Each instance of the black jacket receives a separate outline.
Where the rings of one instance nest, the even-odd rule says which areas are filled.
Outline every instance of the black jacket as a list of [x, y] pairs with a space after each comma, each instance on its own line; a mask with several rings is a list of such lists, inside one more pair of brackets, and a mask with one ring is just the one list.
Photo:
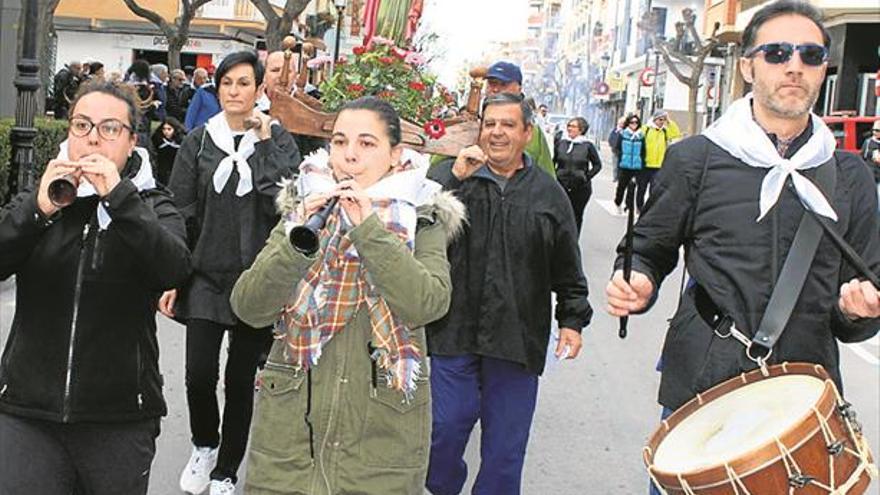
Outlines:
[[600, 157], [593, 144], [589, 142], [577, 143], [572, 145], [569, 153], [569, 147], [572, 143], [563, 139], [556, 144], [553, 159], [557, 174], [557, 179], [566, 190], [591, 188], [591, 179], [598, 174], [602, 166]]
[[241, 273], [250, 266], [279, 219], [274, 202], [282, 180], [293, 176], [301, 161], [300, 154], [291, 135], [279, 125], [272, 125], [272, 138], [256, 142], [254, 152], [247, 161], [252, 170], [253, 190], [240, 198], [234, 194], [239, 177], [235, 167], [223, 191], [219, 194], [214, 191], [212, 179], [217, 166], [226, 154], [217, 147], [203, 125], [187, 135], [176, 156], [168, 188], [174, 193], [174, 201], [186, 221], [188, 242], [193, 254], [193, 275], [179, 291], [175, 309], [177, 317], [184, 321], [195, 318], [233, 326], [239, 322], [228, 303], [232, 288]]
[[[648, 275], [657, 287], [677, 265], [679, 246], [684, 245], [687, 268], [696, 286], [687, 289], [671, 322], [663, 351], [663, 366], [659, 398], [662, 405], [675, 409], [700, 392], [755, 365], [745, 356], [744, 347], [735, 340], [718, 338], [705, 320], [698, 315], [695, 299], [698, 286], [721, 313], [733, 316], [740, 331], [750, 336], [758, 327], [804, 211], [796, 195], [786, 187], [776, 205], [761, 222], [756, 222], [760, 187], [767, 170], [743, 164], [703, 136], [696, 136], [669, 147], [656, 187], [635, 229], [633, 269]], [[871, 338], [880, 327], [880, 319], [850, 322], [842, 315], [837, 306], [840, 284], [857, 276], [826, 235], [821, 242], [801, 294], [787, 326], [773, 352], [769, 362], [800, 361], [822, 364], [841, 387], [837, 341], [850, 342]], [[856, 155], [838, 152], [826, 166], [838, 166], [836, 186], [831, 203], [840, 218], [835, 227], [877, 273], [880, 268], [880, 246], [878, 235], [877, 194], [867, 169]], [[801, 173], [815, 182], [816, 168]], [[798, 148], [793, 144], [786, 154], [792, 156]]]
[[592, 313], [588, 300], [587, 282], [583, 273], [573, 212], [567, 196], [555, 180], [535, 167], [530, 157], [524, 155], [526, 166], [511, 177], [503, 191], [485, 166], [465, 181], [459, 181], [451, 172], [452, 161], [437, 163], [428, 175], [454, 192], [467, 207], [468, 223], [462, 235], [451, 244], [448, 252], [453, 290], [450, 310], [445, 317], [427, 326], [428, 349], [435, 355], [475, 354], [517, 362], [538, 375], [543, 371], [551, 324], [551, 291], [556, 293], [556, 318], [560, 326], [579, 331], [589, 323]]
[[[167, 193], [156, 189], [139, 192], [129, 179], [124, 179], [103, 200], [112, 220], [107, 229], [99, 232], [96, 212], [98, 197], [80, 198], [48, 220], [38, 212], [35, 193], [29, 190], [16, 196], [0, 215], [0, 279], [16, 275], [16, 305], [12, 327], [0, 365], [0, 412], [58, 422], [103, 422], [134, 421], [166, 414], [158, 363], [159, 351], [156, 335], [155, 309], [159, 293], [182, 282], [190, 271], [190, 255], [185, 244], [184, 223]], [[133, 158], [126, 169], [130, 171], [139, 158]]]

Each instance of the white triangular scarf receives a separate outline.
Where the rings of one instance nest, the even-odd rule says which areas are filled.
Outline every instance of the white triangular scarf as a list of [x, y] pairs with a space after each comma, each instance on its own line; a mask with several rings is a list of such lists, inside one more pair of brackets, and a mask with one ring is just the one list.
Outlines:
[[[141, 157], [141, 166], [135, 176], [130, 179], [139, 191], [156, 188], [156, 184], [153, 177], [152, 165], [150, 159], [149, 152], [145, 149], [141, 147], [135, 147], [133, 151]], [[106, 230], [113, 221], [103, 204], [99, 200], [97, 208], [97, 217], [100, 230]], [[80, 182], [77, 191], [77, 197], [86, 197], [98, 195], [93, 185], [84, 180]], [[56, 159], [63, 160], [69, 160], [67, 139], [59, 144], [59, 152]]]
[[574, 138], [572, 138], [567, 135], [563, 137], [563, 141], [568, 142], [569, 144], [568, 149], [566, 153], [571, 153], [572, 150], [575, 144], [579, 144], [589, 142], [588, 138], [583, 135], [579, 135]]
[[756, 221], [760, 221], [778, 201], [786, 181], [787, 177], [791, 176], [797, 194], [806, 207], [819, 214], [836, 221], [838, 217], [828, 200], [819, 188], [811, 181], [802, 175], [799, 171], [817, 167], [831, 160], [836, 146], [834, 136], [822, 120], [814, 114], [810, 114], [813, 133], [808, 141], [789, 159], [782, 158], [765, 132], [754, 120], [751, 106], [752, 94], [750, 93], [731, 105], [721, 118], [703, 132], [706, 137], [735, 157], [750, 166], [770, 169], [763, 180], [760, 193], [759, 214]]
[[158, 148], [161, 149], [168, 147], [173, 147], [171, 148], [179, 149], [180, 147], [180, 143], [175, 142], [163, 137], [163, 141], [159, 146]]
[[[410, 163], [415, 168], [389, 175], [364, 190], [371, 199], [391, 199], [403, 201], [412, 206], [400, 220], [411, 232], [415, 232], [417, 218], [415, 208], [429, 201], [442, 189], [441, 185], [426, 177], [429, 168], [427, 156], [409, 149], [404, 149], [400, 160], [402, 164]], [[305, 197], [310, 194], [328, 192], [334, 189], [336, 184], [329, 169], [329, 153], [324, 149], [319, 149], [306, 157], [300, 165], [300, 171], [311, 169], [325, 171], [325, 173], [300, 173], [296, 184], [298, 196]], [[288, 222], [286, 228], [288, 234], [295, 224]]]
[[227, 155], [218, 165], [212, 178], [215, 192], [221, 193], [232, 174], [233, 166], [237, 169], [239, 176], [239, 181], [236, 188], [236, 195], [240, 197], [245, 195], [253, 190], [252, 171], [246, 160], [254, 153], [254, 146], [259, 140], [254, 130], [248, 130], [244, 134], [236, 151], [233, 135], [228, 123], [224, 112], [220, 112], [206, 122], [205, 128], [215, 145]]

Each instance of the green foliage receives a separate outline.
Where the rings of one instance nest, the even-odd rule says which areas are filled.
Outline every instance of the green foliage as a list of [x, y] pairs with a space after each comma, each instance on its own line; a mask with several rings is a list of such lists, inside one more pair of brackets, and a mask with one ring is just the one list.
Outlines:
[[383, 39], [376, 37], [370, 46], [355, 46], [353, 58], [337, 63], [333, 76], [321, 84], [322, 100], [325, 111], [335, 112], [347, 102], [362, 96], [372, 95], [388, 101], [398, 112], [402, 118], [419, 125], [424, 124], [447, 102], [444, 98], [445, 92], [439, 85], [435, 95], [436, 78], [420, 69], [425, 60], [420, 54], [404, 50]]
[[[67, 121], [42, 118], [37, 118], [34, 123], [37, 130], [35, 141], [35, 178], [39, 178], [47, 162], [57, 156], [58, 146], [67, 136]], [[11, 132], [14, 123], [14, 119], [0, 119], [0, 204], [6, 203], [14, 191], [8, 191], [9, 177], [19, 174], [17, 169], [13, 168], [12, 159]]]

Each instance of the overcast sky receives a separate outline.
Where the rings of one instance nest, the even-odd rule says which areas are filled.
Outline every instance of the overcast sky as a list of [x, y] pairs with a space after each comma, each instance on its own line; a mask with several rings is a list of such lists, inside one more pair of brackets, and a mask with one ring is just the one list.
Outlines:
[[438, 75], [442, 84], [453, 85], [459, 69], [470, 60], [477, 59], [492, 42], [525, 39], [527, 32], [528, 0], [426, 0], [424, 9], [421, 29], [439, 34], [437, 45], [446, 53], [441, 57], [437, 57], [431, 64], [431, 71]]

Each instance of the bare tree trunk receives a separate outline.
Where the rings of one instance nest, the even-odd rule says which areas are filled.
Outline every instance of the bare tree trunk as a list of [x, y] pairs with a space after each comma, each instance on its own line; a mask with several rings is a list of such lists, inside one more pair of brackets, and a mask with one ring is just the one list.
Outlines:
[[169, 70], [180, 68], [180, 52], [188, 40], [190, 24], [195, 15], [197, 10], [211, 0], [182, 0], [181, 15], [171, 24], [156, 12], [143, 7], [134, 0], [122, 0], [134, 14], [156, 25], [165, 36], [168, 42], [168, 62]]
[[279, 16], [274, 7], [270, 4], [269, 0], [251, 0], [251, 2], [263, 16], [266, 21], [266, 29], [265, 36], [268, 52], [282, 50], [283, 40], [292, 30], [293, 22], [309, 4], [309, 0], [287, 0], [283, 9], [282, 15]]
[[169, 72], [180, 68], [181, 44], [175, 43], [168, 43], [168, 66]]
[[700, 85], [699, 80], [699, 76], [695, 76], [690, 79], [688, 101], [689, 116], [688, 127], [688, 135], [692, 136], [697, 133], [698, 125], [697, 103]]

